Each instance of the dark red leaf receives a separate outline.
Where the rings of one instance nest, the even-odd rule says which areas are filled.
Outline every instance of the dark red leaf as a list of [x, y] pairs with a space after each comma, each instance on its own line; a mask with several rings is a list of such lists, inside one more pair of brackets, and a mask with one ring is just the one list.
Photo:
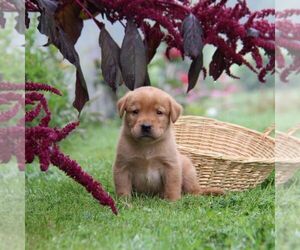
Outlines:
[[99, 38], [99, 42], [101, 49], [101, 68], [104, 79], [109, 86], [116, 92], [117, 86], [122, 84], [122, 77], [120, 67], [120, 48], [110, 35], [105, 28], [102, 28]]
[[139, 87], [144, 85], [145, 81], [146, 74], [147, 68], [147, 62], [145, 46], [139, 33], [136, 24], [132, 21], [128, 19], [125, 31], [125, 36], [122, 44], [120, 56], [120, 60], [122, 75], [126, 86], [131, 90]]
[[87, 88], [82, 85], [83, 81], [84, 83], [85, 81], [81, 68], [79, 67], [76, 72], [76, 82], [75, 95], [75, 99], [73, 102], [73, 107], [75, 107], [80, 113], [85, 104], [89, 99], [88, 91]]
[[155, 22], [157, 23], [152, 27], [146, 30], [145, 31], [145, 43], [147, 50], [147, 62], [149, 63], [152, 59], [156, 53], [157, 49], [159, 46], [164, 36], [163, 32], [161, 31], [159, 23]]
[[63, 30], [66, 34], [67, 33], [70, 38], [74, 44], [76, 43], [81, 33], [81, 31], [83, 27], [83, 22], [81, 18], [79, 18], [81, 11], [80, 7], [76, 3], [76, 2], [69, 1], [69, 2], [58, 6], [58, 8], [56, 11], [56, 20], [58, 21], [59, 25]]
[[182, 24], [182, 29], [181, 29], [183, 37], [184, 47], [184, 52], [186, 56], [190, 56], [193, 60], [193, 58], [197, 58], [202, 52], [203, 46], [203, 30], [201, 24], [197, 18], [193, 14], [189, 14], [184, 20]]
[[41, 14], [39, 18], [39, 23], [38, 28], [41, 33], [49, 37], [48, 43], [55, 45], [66, 59], [75, 66], [77, 70], [76, 77], [76, 88], [75, 99], [73, 105], [80, 113], [85, 103], [89, 98], [86, 83], [81, 69], [79, 57], [75, 49], [75, 44], [80, 34], [82, 28], [83, 22], [79, 17], [79, 12], [76, 6], [74, 6], [71, 1], [69, 6], [64, 3], [63, 5], [59, 5], [59, 2], [51, 0], [36, 0], [41, 10]]
[[209, 75], [213, 77], [214, 80], [217, 80], [221, 75], [226, 68], [227, 65], [226, 60], [223, 54], [220, 49], [217, 49], [214, 54], [212, 58], [212, 60], [209, 67]]
[[188, 74], [188, 88], [187, 92], [188, 92], [194, 88], [196, 84], [199, 77], [199, 75], [203, 67], [203, 54], [201, 53], [197, 58], [193, 59], [193, 60], [190, 67]]

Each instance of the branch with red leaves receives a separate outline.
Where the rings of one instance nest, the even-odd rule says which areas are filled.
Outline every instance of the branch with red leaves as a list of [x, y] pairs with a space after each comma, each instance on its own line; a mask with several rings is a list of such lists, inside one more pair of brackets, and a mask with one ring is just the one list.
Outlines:
[[[77, 70], [76, 77], [76, 91], [74, 105], [80, 112], [89, 97], [86, 83], [81, 69], [79, 57], [74, 46], [80, 35], [83, 27], [83, 20], [88, 19], [94, 20], [100, 30], [99, 44], [102, 52], [101, 68], [105, 82], [115, 91], [123, 83], [130, 89], [151, 84], [151, 80], [147, 72], [147, 66], [155, 54], [159, 45], [163, 42], [167, 43], [166, 55], [174, 47], [180, 51], [182, 56], [190, 57], [192, 61], [189, 72], [189, 91], [197, 84], [201, 70], [205, 78], [207, 72], [216, 80], [224, 73], [234, 78], [239, 78], [231, 73], [231, 65], [245, 65], [258, 76], [259, 81], [264, 82], [267, 74], [273, 74], [275, 70], [275, 60], [282, 81], [286, 81], [290, 74], [300, 72], [299, 39], [299, 24], [292, 18], [300, 15], [300, 11], [296, 9], [288, 10], [276, 13], [274, 9], [266, 9], [252, 12], [249, 8], [246, 0], [240, 0], [232, 7], [228, 5], [228, 0], [183, 1], [169, 0], [83, 0], [68, 1], [50, 0], [25, 0], [27, 28], [29, 23], [28, 12], [40, 12], [39, 25], [39, 31], [49, 37], [49, 42], [55, 45], [68, 61], [74, 64]], [[112, 23], [118, 22], [122, 23], [126, 22], [125, 35], [121, 49], [115, 42], [106, 29], [98, 14]], [[208, 44], [215, 46], [216, 50], [209, 64], [209, 70], [203, 67], [203, 47]], [[1, 1], [1, 9], [5, 11], [11, 11], [15, 10], [21, 13], [21, 5], [14, 1]], [[3, 27], [5, 23], [3, 12], [0, 11], [0, 23]], [[289, 64], [284, 58], [285, 50], [292, 60]], [[253, 58], [254, 64], [246, 60], [247, 55]], [[138, 33], [139, 28], [143, 33], [143, 37]], [[273, 20], [276, 16], [276, 24], [269, 20]]]
[[[81, 34], [84, 19], [93, 19], [101, 31], [99, 41], [102, 54], [101, 67], [104, 80], [115, 92], [119, 85], [124, 83], [130, 89], [152, 84], [147, 71], [147, 66], [155, 54], [159, 45], [164, 41], [167, 45], [166, 55], [174, 47], [181, 51], [182, 57], [190, 57], [192, 61], [189, 72], [189, 83], [188, 90], [192, 89], [196, 84], [201, 71], [208, 72], [203, 66], [203, 47], [209, 44], [216, 47], [216, 51], [210, 62], [208, 74], [217, 80], [223, 72], [234, 78], [230, 69], [233, 64], [246, 66], [257, 75], [260, 81], [264, 83], [266, 74], [275, 72], [275, 25], [267, 17], [275, 15], [275, 10], [269, 9], [253, 12], [248, 8], [246, 0], [238, 1], [232, 8], [227, 4], [228, 0], [205, 0], [191, 3], [195, 1], [157, 0], [81, 0], [70, 1], [48, 0], [26, 0], [26, 11], [40, 12], [39, 25], [39, 31], [49, 37], [49, 42], [55, 45], [60, 51], [77, 69], [76, 90], [75, 100], [73, 104], [80, 112], [84, 105], [89, 98], [86, 83], [81, 69], [79, 57], [74, 46]], [[111, 23], [120, 22], [126, 22], [125, 35], [121, 48], [117, 45], [104, 26], [103, 22], [99, 22], [100, 14], [103, 20], [108, 19]], [[252, 56], [254, 63], [247, 61], [246, 55]], [[143, 32], [143, 37], [139, 34], [138, 29]], [[265, 54], [268, 60], [262, 60]]]
[[[181, 52], [182, 57], [190, 57], [192, 61], [189, 72], [189, 91], [197, 84], [201, 70], [205, 76], [207, 71], [215, 81], [224, 73], [234, 78], [239, 78], [231, 73], [231, 65], [245, 65], [258, 76], [259, 81], [264, 82], [267, 74], [273, 74], [275, 70], [275, 60], [282, 81], [287, 81], [287, 77], [292, 73], [300, 73], [299, 45], [299, 24], [294, 22], [292, 18], [300, 15], [300, 10], [287, 10], [276, 13], [274, 9], [267, 9], [251, 12], [245, 0], [240, 0], [232, 7], [228, 5], [228, 0], [205, 0], [194, 3], [190, 1], [160, 0], [79, 0], [72, 1], [46, 0], [25, 0], [26, 13], [30, 11], [41, 13], [39, 27], [40, 32], [48, 36], [50, 43], [54, 44], [69, 61], [74, 64], [77, 70], [76, 91], [74, 105], [80, 112], [89, 97], [86, 83], [80, 65], [79, 57], [74, 46], [81, 33], [84, 19], [92, 19], [101, 31], [99, 39], [102, 54], [101, 67], [104, 80], [115, 91], [123, 83], [131, 90], [138, 87], [152, 84], [147, 71], [147, 66], [154, 56], [159, 45], [163, 42], [167, 43], [166, 55], [169, 56], [169, 51], [175, 47]], [[98, 14], [112, 23], [119, 22], [126, 23], [124, 39], [121, 48], [117, 45], [99, 18]], [[209, 70], [203, 67], [203, 47], [209, 44], [215, 46], [216, 50], [209, 64]], [[2, 6], [8, 9], [15, 5], [10, 1], [2, 1]], [[287, 50], [288, 54], [293, 60], [289, 65], [284, 58], [284, 50]], [[253, 58], [254, 64], [246, 60], [247, 55]], [[143, 37], [138, 33], [139, 28], [143, 33]], [[269, 20], [273, 20], [276, 16], [276, 24]], [[26, 19], [28, 25], [29, 19]]]
[[[0, 123], [6, 125], [0, 128], [0, 162], [5, 163], [9, 161], [12, 156], [16, 156], [20, 170], [25, 170], [25, 164], [32, 163], [36, 156], [39, 160], [41, 171], [47, 171], [50, 165], [53, 164], [63, 171], [74, 180], [86, 188], [89, 193], [103, 205], [108, 206], [112, 209], [113, 213], [117, 214], [117, 210], [114, 201], [102, 187], [100, 183], [93, 179], [90, 175], [83, 171], [76, 161], [72, 160], [61, 152], [57, 143], [66, 138], [79, 124], [79, 122], [71, 122], [62, 129], [49, 127], [49, 123], [51, 120], [51, 113], [48, 107], [47, 101], [41, 91], [47, 91], [57, 95], [61, 95], [60, 91], [48, 85], [40, 83], [26, 82], [25, 87], [26, 92], [25, 96], [21, 93], [11, 92], [24, 89], [24, 85], [18, 84], [0, 83], [0, 103], [10, 105], [10, 109], [0, 113]], [[25, 105], [32, 108], [25, 113], [25, 117], [17, 118], [19, 112]], [[4, 122], [8, 122], [14, 118], [20, 119], [14, 127]], [[33, 126], [31, 122], [38, 122], [38, 125]], [[17, 103], [11, 106], [12, 102]], [[26, 128], [24, 122], [26, 122]]]

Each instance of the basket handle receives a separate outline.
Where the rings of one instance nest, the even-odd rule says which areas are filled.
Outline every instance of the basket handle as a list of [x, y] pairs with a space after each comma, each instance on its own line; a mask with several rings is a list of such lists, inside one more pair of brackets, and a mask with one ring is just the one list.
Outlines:
[[269, 136], [274, 130], [275, 132], [275, 123], [272, 124], [264, 130], [263, 135], [265, 136]]
[[297, 125], [289, 129], [287, 132], [288, 135], [291, 136], [299, 130], [300, 130], [300, 124]]

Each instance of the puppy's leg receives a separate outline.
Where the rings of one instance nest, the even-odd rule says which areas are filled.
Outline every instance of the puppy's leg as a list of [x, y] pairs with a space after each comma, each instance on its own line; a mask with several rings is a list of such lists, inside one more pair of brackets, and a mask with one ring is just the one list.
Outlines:
[[119, 196], [127, 197], [130, 198], [131, 196], [132, 188], [132, 184], [130, 175], [129, 171], [125, 168], [121, 168], [115, 165], [113, 169], [114, 181], [114, 182], [116, 193]]
[[180, 166], [172, 166], [170, 165], [166, 167], [164, 175], [164, 198], [170, 201], [175, 201], [181, 198], [182, 184], [182, 171]]
[[181, 155], [182, 161], [183, 187], [183, 191], [184, 193], [188, 193], [196, 195], [220, 195], [225, 194], [223, 190], [219, 188], [201, 188], [198, 183], [197, 178], [196, 170], [192, 164], [191, 160], [187, 157], [183, 155]]

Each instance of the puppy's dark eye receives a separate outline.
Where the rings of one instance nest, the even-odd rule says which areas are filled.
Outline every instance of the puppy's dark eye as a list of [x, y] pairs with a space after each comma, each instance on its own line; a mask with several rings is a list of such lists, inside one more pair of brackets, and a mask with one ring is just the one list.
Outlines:
[[133, 110], [132, 113], [133, 114], [137, 115], [139, 112], [139, 110], [135, 109], [137, 110]]
[[159, 110], [156, 111], [157, 115], [163, 115], [163, 112]]

